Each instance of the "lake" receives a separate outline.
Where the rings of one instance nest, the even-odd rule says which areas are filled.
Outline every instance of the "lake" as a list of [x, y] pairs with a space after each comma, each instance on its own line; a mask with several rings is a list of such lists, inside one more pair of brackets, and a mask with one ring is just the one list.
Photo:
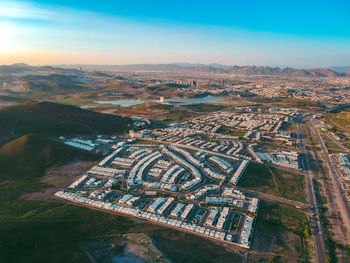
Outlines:
[[[174, 105], [189, 104], [194, 105], [204, 103], [221, 103], [220, 100], [223, 97], [217, 96], [209, 96], [211, 95], [203, 97], [195, 98], [172, 98], [168, 99], [168, 103]], [[112, 100], [110, 101], [97, 101], [97, 103], [102, 104], [107, 104], [120, 105], [121, 107], [125, 107], [137, 105], [142, 104], [146, 102], [160, 102], [157, 100]]]

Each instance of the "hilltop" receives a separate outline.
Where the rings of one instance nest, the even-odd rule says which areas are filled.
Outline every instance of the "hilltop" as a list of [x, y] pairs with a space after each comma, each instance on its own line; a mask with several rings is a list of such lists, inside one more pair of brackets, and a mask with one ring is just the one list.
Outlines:
[[84, 90], [84, 86], [78, 81], [76, 77], [64, 75], [56, 74], [52, 74], [48, 75], [29, 75], [21, 77], [20, 80], [27, 91], [32, 92], [38, 92], [36, 91], [45, 92], [56, 92], [73, 91], [77, 91]]
[[28, 74], [32, 73], [47, 72], [45, 73], [52, 72], [64, 74], [71, 73], [79, 73], [80, 71], [76, 69], [65, 69], [56, 67], [48, 66], [31, 66], [24, 63], [14, 63], [16, 64], [6, 65], [0, 65], [0, 74], [9, 74], [26, 73]]
[[83, 109], [73, 106], [41, 101], [42, 102], [34, 101], [0, 109], [0, 136], [17, 136], [29, 134], [36, 134], [52, 136], [86, 134], [121, 134], [127, 131], [132, 125], [132, 120], [128, 118], [112, 115], [104, 114]]
[[31, 178], [43, 176], [45, 173], [46, 169], [53, 166], [70, 162], [75, 159], [86, 160], [94, 160], [98, 158], [96, 155], [81, 151], [38, 135], [24, 135], [7, 143], [0, 148], [0, 154], [1, 178], [17, 179], [22, 178]]

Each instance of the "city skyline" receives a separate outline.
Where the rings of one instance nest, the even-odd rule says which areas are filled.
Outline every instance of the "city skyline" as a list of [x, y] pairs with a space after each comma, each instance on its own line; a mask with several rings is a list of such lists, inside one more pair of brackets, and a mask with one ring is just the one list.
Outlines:
[[350, 20], [346, 13], [350, 4], [343, 1], [334, 1], [330, 4], [325, 1], [311, 1], [304, 3], [297, 1], [282, 4], [276, 1], [267, 1], [263, 3], [247, 4], [242, 1], [231, 3], [220, 1], [212, 5], [207, 1], [191, 1], [187, 3], [179, 1], [175, 4], [171, 4], [154, 1], [150, 5], [143, 1], [134, 1], [130, 3], [105, 1], [101, 3], [90, 1], [33, 1], [5, 1], [0, 4], [0, 30], [2, 37], [0, 44], [0, 64], [9, 64], [21, 62], [32, 64], [100, 64], [174, 63], [179, 62], [211, 64], [216, 63], [231, 65], [261, 65], [276, 66], [313, 67], [348, 66], [350, 59]]

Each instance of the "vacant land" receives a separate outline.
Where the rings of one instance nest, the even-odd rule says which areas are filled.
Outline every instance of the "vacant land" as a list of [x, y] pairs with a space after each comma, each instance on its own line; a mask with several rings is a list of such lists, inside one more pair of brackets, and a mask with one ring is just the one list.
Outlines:
[[[224, 109], [226, 106], [222, 105], [206, 103], [192, 105], [184, 103], [183, 105], [162, 104], [149, 102], [144, 102], [146, 103], [125, 107], [114, 108], [113, 111], [114, 114], [118, 114], [122, 116], [127, 116], [131, 117], [136, 115], [154, 119], [161, 120], [168, 122], [180, 122], [188, 120], [197, 117], [202, 114], [208, 112], [212, 112]], [[98, 108], [93, 110], [99, 110]]]
[[330, 154], [331, 153], [339, 153], [344, 152], [344, 150], [334, 142], [327, 136], [326, 135], [322, 135], [322, 137], [327, 148]]
[[231, 128], [227, 126], [223, 126], [225, 127], [221, 127], [218, 132], [223, 134], [233, 136], [242, 137], [248, 132], [246, 131], [245, 131], [237, 129]]
[[197, 236], [192, 235], [181, 232], [174, 230], [167, 229], [163, 230], [154, 231], [151, 235], [158, 245], [161, 250], [166, 252], [168, 256], [176, 262], [200, 263], [201, 262], [222, 262], [233, 263], [242, 261], [240, 256], [226, 251], [224, 247], [215, 245], [210, 241]]
[[151, 238], [145, 234], [131, 233], [103, 241], [86, 242], [80, 246], [86, 254], [89, 254], [92, 258], [98, 262], [148, 262], [167, 263], [172, 262], [160, 251], [155, 246]]
[[48, 139], [39, 135], [24, 135], [0, 147], [0, 161], [1, 171], [0, 178], [12, 179], [31, 178], [36, 178], [44, 176], [48, 168], [57, 165], [69, 163], [75, 160], [97, 161], [101, 157], [93, 154], [76, 149]]
[[257, 221], [256, 230], [252, 246], [252, 249], [248, 256], [248, 262], [311, 262], [311, 246], [312, 248], [310, 234], [309, 223], [306, 215], [296, 209], [282, 206], [275, 203], [272, 203], [261, 201]]
[[334, 125], [339, 128], [345, 132], [350, 133], [350, 110], [348, 109], [345, 110], [337, 113], [325, 115], [327, 116], [324, 117]]
[[256, 164], [251, 163], [247, 168], [242, 176], [242, 178], [239, 182], [239, 186], [246, 188], [279, 196], [289, 199], [304, 202], [306, 202], [305, 181], [303, 176], [301, 175], [288, 172], [275, 168], [271, 168]]
[[0, 185], [0, 209], [1, 213], [0, 220], [0, 262], [88, 262], [87, 257], [82, 252], [79, 247], [83, 242], [108, 240], [127, 233], [147, 233], [154, 238], [158, 247], [163, 251], [175, 262], [240, 262], [240, 257], [230, 252], [208, 240], [198, 237], [146, 223], [138, 223], [123, 217], [76, 206], [62, 204], [52, 200], [45, 199], [32, 201], [18, 198], [29, 191], [35, 191], [45, 186], [35, 180], [30, 182], [25, 180], [19, 181], [9, 181]]
[[319, 102], [312, 101], [308, 99], [288, 98], [270, 98], [260, 97], [256, 97], [251, 100], [251, 101], [264, 104], [266, 105], [269, 104], [274, 107], [292, 107], [297, 108], [301, 110], [306, 110], [306, 109], [310, 112], [315, 112], [318, 110], [322, 109], [322, 106], [317, 103]]
[[5, 107], [0, 110], [0, 136], [19, 136], [34, 133], [49, 136], [73, 135], [82, 134], [88, 135], [95, 134], [117, 134], [119, 135], [127, 131], [131, 128], [133, 123], [131, 119], [113, 115], [103, 114], [78, 108], [74, 106], [45, 102], [41, 102], [33, 101], [14, 106]]

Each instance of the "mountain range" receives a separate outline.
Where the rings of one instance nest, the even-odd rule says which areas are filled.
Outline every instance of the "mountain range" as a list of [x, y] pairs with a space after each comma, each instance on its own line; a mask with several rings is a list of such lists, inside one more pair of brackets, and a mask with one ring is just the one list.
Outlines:
[[300, 69], [289, 67], [282, 68], [280, 67], [258, 66], [239, 66], [235, 65], [233, 66], [218, 64], [201, 64], [179, 63], [174, 63], [170, 64], [138, 64], [116, 65], [61, 65], [57, 67], [74, 68], [81, 68], [88, 70], [101, 70], [130, 71], [157, 71], [180, 72], [203, 72], [226, 73], [241, 75], [281, 75], [295, 77], [350, 77], [350, 67], [319, 68], [304, 69]]
[[116, 65], [68, 65], [46, 66], [34, 67], [36, 66], [31, 66], [21, 63], [0, 66], [0, 74], [12, 74], [25, 72], [54, 71], [62, 71], [59, 73], [74, 73], [76, 74], [81, 73], [80, 68], [84, 70], [115, 71], [157, 71], [180, 72], [203, 72], [224, 73], [242, 75], [276, 75], [296, 77], [350, 77], [350, 67], [315, 68], [307, 69], [300, 69], [289, 67], [282, 68], [280, 67], [258, 66], [239, 66], [235, 65], [233, 66], [218, 64], [197, 64], [183, 63], [161, 64], [138, 64]]

